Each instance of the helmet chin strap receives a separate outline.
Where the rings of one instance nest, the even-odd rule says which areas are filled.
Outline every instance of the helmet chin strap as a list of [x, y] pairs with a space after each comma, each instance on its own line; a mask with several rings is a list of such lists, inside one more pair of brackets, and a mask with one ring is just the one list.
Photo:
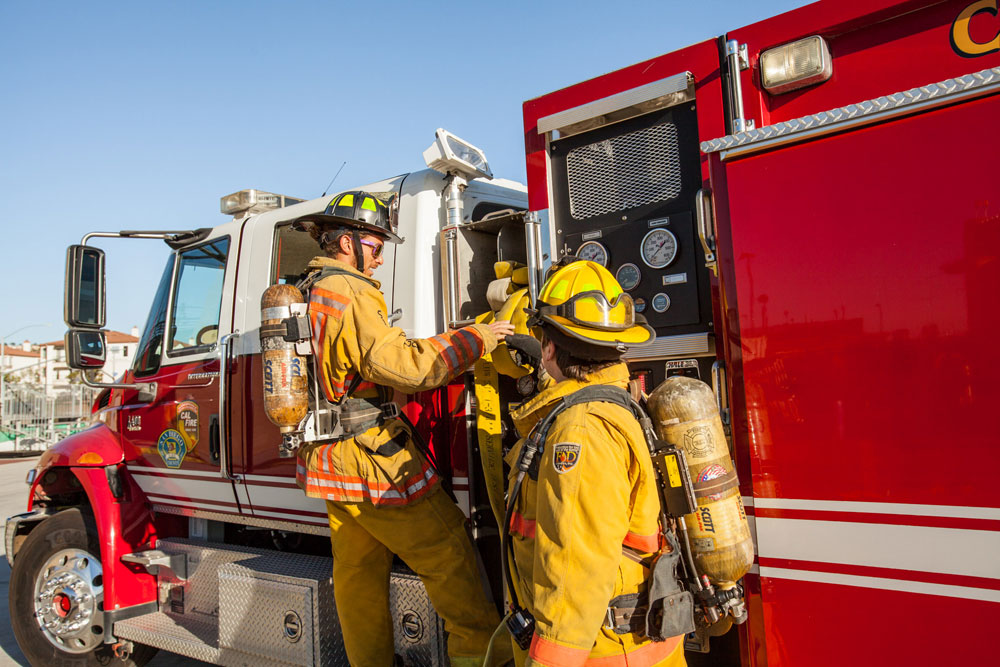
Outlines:
[[356, 263], [356, 267], [359, 272], [364, 273], [364, 255], [359, 230], [355, 229], [351, 231]]

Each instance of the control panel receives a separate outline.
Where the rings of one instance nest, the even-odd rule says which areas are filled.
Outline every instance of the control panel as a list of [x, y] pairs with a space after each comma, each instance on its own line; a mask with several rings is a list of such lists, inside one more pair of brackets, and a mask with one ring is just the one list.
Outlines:
[[695, 194], [702, 188], [695, 105], [692, 101], [585, 132], [552, 140], [549, 149], [554, 204], [552, 208], [558, 256], [573, 255], [602, 264], [612, 272], [659, 337], [710, 332], [712, 315], [710, 285], [704, 254], [694, 226]]

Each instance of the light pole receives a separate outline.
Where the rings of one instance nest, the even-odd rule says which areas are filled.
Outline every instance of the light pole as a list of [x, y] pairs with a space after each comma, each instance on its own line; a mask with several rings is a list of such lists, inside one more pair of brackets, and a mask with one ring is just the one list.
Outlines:
[[50, 326], [50, 323], [42, 324], [31, 324], [23, 326], [3, 336], [0, 340], [0, 427], [2, 427], [4, 419], [6, 415], [4, 409], [4, 388], [5, 384], [4, 373], [4, 369], [6, 357], [6, 339], [23, 330], [28, 328], [40, 326]]

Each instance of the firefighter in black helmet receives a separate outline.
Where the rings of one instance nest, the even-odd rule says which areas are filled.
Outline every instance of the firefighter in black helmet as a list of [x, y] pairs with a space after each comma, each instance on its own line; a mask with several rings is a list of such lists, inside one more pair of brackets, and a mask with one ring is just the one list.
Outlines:
[[[408, 394], [444, 385], [497, 345], [498, 339], [513, 331], [509, 323], [476, 324], [426, 339], [407, 339], [403, 331], [386, 323], [387, 305], [372, 272], [381, 264], [384, 242], [401, 243], [392, 221], [391, 206], [369, 193], [354, 191], [334, 196], [323, 213], [307, 215], [297, 220], [320, 244], [326, 254], [310, 261], [309, 313], [318, 378], [325, 400], [341, 408], [342, 440], [307, 444], [299, 450], [296, 480], [309, 496], [326, 499], [334, 556], [333, 577], [339, 617], [349, 660], [352, 665], [392, 665], [394, 652], [393, 627], [387, 590], [394, 553], [420, 575], [449, 635], [448, 650], [452, 666], [480, 665], [499, 617], [483, 591], [474, 551], [465, 530], [465, 517], [440, 486], [438, 475], [419, 447], [410, 425], [395, 415], [394, 392]], [[361, 414], [373, 407], [375, 416], [347, 429], [347, 414]]]

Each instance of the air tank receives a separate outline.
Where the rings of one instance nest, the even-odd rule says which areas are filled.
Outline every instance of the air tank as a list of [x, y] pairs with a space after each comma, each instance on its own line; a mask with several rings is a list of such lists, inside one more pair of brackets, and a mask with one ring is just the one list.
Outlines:
[[[291, 285], [278, 284], [265, 289], [261, 299], [261, 323], [260, 334], [263, 374], [264, 406], [267, 418], [278, 427], [287, 442], [288, 436], [297, 430], [300, 423], [306, 417], [309, 407], [307, 360], [296, 353], [294, 341], [286, 340], [285, 319], [292, 317], [291, 305], [305, 303], [300, 290]], [[291, 456], [290, 447], [281, 447], [281, 456]]]
[[702, 381], [682, 376], [674, 376], [659, 385], [648, 398], [647, 407], [658, 437], [682, 449], [685, 453], [698, 505], [697, 511], [684, 517], [690, 539], [691, 551], [699, 574], [707, 575], [713, 584], [724, 590], [732, 587], [752, 566], [754, 556], [752, 540], [740, 493], [739, 484], [712, 389]]

